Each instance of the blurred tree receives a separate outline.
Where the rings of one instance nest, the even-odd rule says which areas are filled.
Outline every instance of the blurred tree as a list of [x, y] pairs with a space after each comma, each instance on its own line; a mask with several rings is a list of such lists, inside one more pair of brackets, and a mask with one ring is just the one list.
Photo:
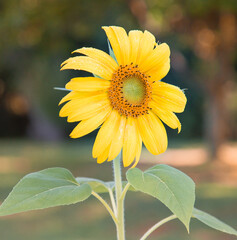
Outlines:
[[[65, 82], [69, 80], [69, 76], [75, 74], [68, 71], [60, 73], [60, 63], [70, 56], [71, 51], [84, 46], [92, 46], [101, 48], [105, 48], [107, 43], [106, 38], [101, 29], [101, 25], [126, 25], [129, 29], [135, 22], [129, 11], [125, 2], [121, 0], [94, 0], [90, 1], [86, 0], [19, 0], [0, 0], [0, 50], [1, 54], [0, 63], [0, 108], [4, 114], [4, 119], [9, 119], [10, 115], [12, 114], [7, 106], [11, 100], [12, 93], [15, 92], [23, 98], [23, 102], [27, 102], [27, 109], [31, 124], [30, 131], [31, 136], [47, 139], [54, 139], [60, 136], [58, 133], [60, 128], [56, 127], [53, 120], [57, 118], [57, 122], [64, 123], [65, 119], [58, 120], [58, 100], [66, 93], [54, 91], [53, 87], [58, 86], [63, 87]], [[4, 120], [7, 124], [0, 124], [0, 136], [6, 136], [15, 124]], [[17, 122], [17, 115], [13, 114], [15, 118]], [[26, 134], [26, 127], [22, 133]]]
[[[206, 99], [206, 109], [204, 115], [204, 132], [210, 148], [211, 159], [216, 159], [218, 154], [218, 150], [223, 143], [232, 135], [231, 130], [235, 127], [230, 125], [230, 117], [228, 97], [230, 93], [236, 86], [235, 78], [236, 74], [236, 70], [234, 66], [234, 62], [236, 58], [237, 24], [237, 0], [224, 1], [218, 0], [194, 0], [190, 1], [182, 0], [162, 0], [158, 1], [152, 0], [127, 0], [132, 13], [143, 28], [149, 29], [158, 34], [168, 35], [173, 34], [175, 35], [174, 39], [180, 43], [179, 48], [181, 52], [186, 48], [191, 50], [193, 57], [188, 59], [188, 69], [186, 69], [190, 79], [198, 80]], [[183, 59], [178, 58], [178, 61]]]
[[[83, 46], [91, 46], [107, 50], [106, 36], [101, 29], [101, 25], [117, 25], [124, 26], [127, 30], [141, 28], [149, 30], [155, 34], [159, 40], [168, 42], [172, 49], [172, 70], [165, 80], [174, 83], [179, 79], [179, 86], [188, 88], [187, 94], [189, 98], [187, 110], [180, 118], [184, 123], [182, 137], [200, 137], [202, 126], [202, 111], [203, 105], [202, 94], [205, 94], [206, 107], [205, 116], [206, 128], [208, 139], [212, 140], [213, 155], [217, 154], [216, 150], [226, 136], [227, 128], [231, 126], [226, 123], [229, 114], [226, 96], [235, 88], [233, 79], [235, 74], [233, 63], [237, 58], [234, 49], [236, 42], [236, 0], [223, 1], [219, 0], [146, 0], [59, 0], [0, 0], [0, 49], [1, 53], [0, 64], [0, 136], [7, 136], [10, 130], [13, 134], [24, 136], [29, 130], [29, 123], [31, 123], [30, 136], [51, 139], [57, 139], [60, 135], [60, 128], [66, 135], [74, 126], [65, 123], [66, 119], [59, 119], [57, 104], [59, 99], [66, 93], [52, 90], [55, 86], [62, 87], [69, 78], [82, 73], [70, 71], [59, 72], [61, 62], [70, 56], [70, 51]], [[17, 126], [17, 121], [22, 131], [14, 130], [13, 126]], [[57, 123], [65, 126], [59, 128]], [[66, 127], [68, 132], [63, 131]]]

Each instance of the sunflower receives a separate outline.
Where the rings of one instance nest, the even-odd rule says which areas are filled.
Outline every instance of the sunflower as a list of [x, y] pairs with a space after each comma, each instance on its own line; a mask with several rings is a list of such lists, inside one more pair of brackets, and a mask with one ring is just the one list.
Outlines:
[[66, 89], [71, 90], [59, 103], [68, 102], [61, 108], [59, 116], [66, 117], [68, 122], [79, 122], [69, 136], [73, 138], [79, 138], [91, 132], [101, 126], [95, 140], [92, 152], [93, 157], [96, 158], [98, 163], [102, 163], [107, 160], [113, 160], [122, 150], [123, 158], [123, 164], [125, 167], [129, 166], [134, 162], [133, 167], [138, 163], [140, 156], [143, 142], [146, 147], [151, 153], [156, 155], [164, 152], [167, 148], [167, 134], [163, 123], [167, 124], [170, 128], [181, 130], [181, 125], [177, 117], [174, 113], [179, 113], [183, 112], [187, 101], [185, 95], [181, 89], [173, 85], [168, 84], [161, 81], [167, 74], [170, 68], [170, 51], [169, 46], [165, 43], [157, 44], [154, 36], [148, 31], [143, 31], [134, 30], [127, 33], [122, 27], [112, 26], [107, 27], [102, 27], [106, 34], [113, 50], [111, 55], [97, 49], [83, 47], [73, 52], [85, 55], [70, 58], [63, 62], [61, 70], [69, 69], [82, 70], [92, 73], [95, 76], [73, 78], [66, 85]]

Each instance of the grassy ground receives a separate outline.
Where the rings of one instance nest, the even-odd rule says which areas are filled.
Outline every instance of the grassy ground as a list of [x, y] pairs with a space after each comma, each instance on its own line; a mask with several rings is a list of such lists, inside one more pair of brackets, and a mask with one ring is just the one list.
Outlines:
[[[91, 197], [86, 201], [79, 204], [63, 207], [52, 208], [44, 210], [28, 212], [0, 218], [0, 226], [1, 240], [94, 240], [115, 239], [115, 229], [112, 221], [100, 203]], [[0, 202], [4, 199], [12, 188], [22, 176], [28, 173], [50, 167], [58, 166], [67, 168], [73, 172], [75, 176], [85, 176], [99, 178], [106, 180], [111, 180], [112, 176], [110, 163], [101, 165], [97, 165], [91, 156], [92, 141], [89, 144], [81, 140], [58, 144], [54, 143], [43, 143], [24, 141], [9, 141], [0, 142]], [[197, 186], [197, 194], [196, 207], [206, 211], [218, 217], [227, 223], [237, 228], [237, 189], [235, 186], [227, 186], [220, 183], [201, 181]], [[148, 196], [138, 193], [128, 193], [126, 201], [126, 210], [127, 240], [137, 240], [148, 228], [159, 220], [171, 214], [161, 203]], [[174, 221], [165, 225], [152, 235], [148, 240], [154, 240], [156, 239], [165, 240], [233, 240], [237, 238], [210, 229], [195, 220], [191, 220], [191, 233], [188, 235], [183, 225], [175, 219]], [[187, 168], [184, 167], [186, 173], [198, 172], [201, 168], [202, 170], [201, 176], [205, 169], [199, 167]], [[141, 163], [138, 167], [145, 168], [150, 167]]]

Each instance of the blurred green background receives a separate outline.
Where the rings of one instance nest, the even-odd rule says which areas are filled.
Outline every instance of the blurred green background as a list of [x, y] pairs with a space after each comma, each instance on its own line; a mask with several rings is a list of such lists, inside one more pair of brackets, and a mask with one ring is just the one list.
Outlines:
[[[100, 27], [104, 25], [121, 25], [128, 31], [132, 29], [146, 29], [152, 32], [160, 42], [167, 42], [171, 49], [171, 69], [164, 81], [174, 84], [184, 89], [188, 100], [185, 112], [178, 115], [183, 126], [180, 134], [167, 128], [170, 141], [167, 152], [158, 156], [153, 156], [144, 150], [138, 167], [144, 169], [158, 163], [167, 163], [180, 169], [192, 177], [197, 184], [197, 196], [196, 206], [218, 217], [237, 229], [237, 83], [236, 79], [237, 61], [237, 0], [229, 0], [74, 0], [0, 0], [0, 174], [0, 202], [4, 199], [21, 177], [30, 172], [56, 166], [68, 168], [77, 176], [85, 176], [111, 180], [112, 176], [110, 163], [99, 164], [90, 156], [96, 131], [85, 138], [75, 140], [69, 139], [68, 135], [75, 125], [66, 123], [66, 119], [61, 119], [57, 116], [59, 111], [58, 102], [66, 93], [52, 89], [56, 87], [63, 87], [68, 80], [75, 76], [85, 76], [86, 72], [70, 71], [59, 72], [61, 63], [70, 56], [71, 51], [84, 46], [98, 48], [108, 52], [106, 36]], [[107, 213], [99, 203], [91, 197], [88, 201], [76, 205], [14, 215], [0, 219], [1, 240], [26, 240], [31, 239], [70, 240], [115, 239], [115, 228]], [[152, 224], [169, 214], [168, 210], [152, 198], [137, 193], [129, 194], [126, 203], [127, 240], [138, 239]], [[214, 240], [231, 240], [236, 238], [209, 229], [193, 220], [191, 226], [191, 235], [187, 234], [182, 224], [175, 221], [166, 225], [152, 235], [149, 239], [174, 240]]]

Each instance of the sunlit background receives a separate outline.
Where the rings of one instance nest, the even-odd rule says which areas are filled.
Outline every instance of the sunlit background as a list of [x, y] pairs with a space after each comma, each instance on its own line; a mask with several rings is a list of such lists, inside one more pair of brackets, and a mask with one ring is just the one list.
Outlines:
[[[58, 166], [68, 168], [77, 176], [85, 176], [112, 180], [111, 163], [98, 165], [91, 155], [92, 146], [96, 131], [83, 139], [71, 140], [68, 135], [76, 125], [58, 117], [59, 108], [58, 103], [66, 92], [54, 90], [54, 87], [63, 87], [68, 80], [75, 76], [85, 76], [86, 72], [70, 71], [59, 72], [61, 62], [71, 56], [71, 51], [84, 46], [90, 46], [107, 51], [107, 40], [101, 26], [106, 25], [121, 25], [128, 31], [133, 29], [150, 30], [160, 42], [167, 42], [171, 49], [171, 69], [164, 81], [174, 84], [184, 89], [188, 100], [185, 112], [179, 115], [182, 125], [181, 134], [167, 128], [170, 141], [168, 151], [158, 156], [153, 156], [144, 149], [138, 167], [145, 169], [154, 164], [165, 163], [177, 167], [193, 178], [197, 185], [197, 195], [196, 206], [218, 217], [237, 229], [237, 83], [236, 79], [237, 59], [236, 41], [237, 37], [237, 0], [231, 0], [57, 0], [0, 0], [0, 177], [0, 202], [4, 199], [20, 178], [28, 173], [50, 167]], [[18, 214], [0, 219], [0, 240], [94, 240], [115, 239], [115, 229], [112, 221], [100, 203], [91, 197], [85, 202], [76, 205]], [[127, 240], [137, 240], [149, 227], [170, 213], [163, 205], [150, 197], [137, 193], [129, 194], [126, 203]], [[210, 229], [192, 219], [191, 234], [187, 234], [183, 225], [175, 220], [154, 233], [149, 239], [172, 240], [231, 240], [236, 238]]]

